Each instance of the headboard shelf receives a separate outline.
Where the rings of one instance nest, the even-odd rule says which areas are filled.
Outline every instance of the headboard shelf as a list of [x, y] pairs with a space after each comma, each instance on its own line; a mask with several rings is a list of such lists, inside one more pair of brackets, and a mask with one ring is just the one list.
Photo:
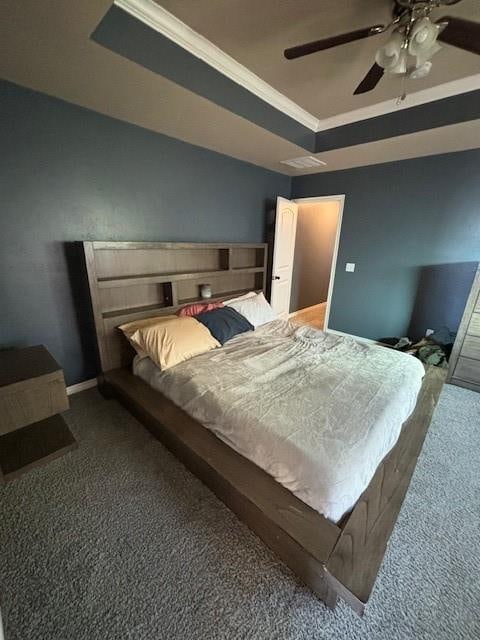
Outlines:
[[187, 298], [179, 300], [178, 305], [146, 305], [137, 307], [125, 308], [104, 312], [101, 316], [105, 319], [118, 318], [118, 325], [133, 319], [131, 316], [138, 314], [142, 314], [146, 312], [153, 312], [157, 311], [162, 312], [174, 313], [183, 306], [200, 302], [220, 302], [234, 297], [243, 295], [253, 290], [258, 294], [263, 289], [257, 289], [247, 288], [226, 292], [219, 296], [213, 296], [208, 299], [197, 297]]
[[[119, 324], [122, 324], [124, 322], [128, 322], [131, 316], [137, 314], [141, 314], [147, 312], [161, 311], [165, 311], [166, 309], [173, 310], [173, 307], [168, 307], [165, 305], [153, 304], [151, 305], [146, 305], [135, 307], [119, 309], [114, 310], [102, 313], [102, 317], [106, 319], [115, 318], [119, 318]], [[129, 315], [129, 319], [125, 318]]]
[[178, 308], [188, 304], [193, 304], [199, 302], [220, 302], [234, 297], [243, 295], [253, 290], [257, 293], [261, 292], [262, 289], [255, 290], [251, 288], [246, 288], [248, 289], [243, 289], [225, 292], [220, 296], [213, 296], [207, 300], [203, 299], [199, 297], [191, 298], [186, 298], [179, 301]]
[[204, 243], [193, 242], [189, 243], [183, 242], [153, 242], [135, 241], [131, 242], [125, 241], [91, 241], [89, 243], [95, 251], [104, 250], [171, 250], [177, 251], [183, 249], [192, 250], [196, 250], [204, 251], [208, 249], [251, 249], [261, 248], [266, 245], [263, 243]]
[[263, 266], [259, 267], [255, 266], [256, 267], [239, 267], [230, 269], [230, 272], [241, 273], [258, 273], [263, 272], [264, 268]]
[[200, 284], [210, 284], [212, 292], [211, 301], [220, 301], [251, 291], [266, 291], [267, 245], [262, 243], [194, 243], [118, 242], [83, 242], [102, 370], [106, 371], [128, 364], [134, 354], [118, 328], [123, 323], [156, 315], [174, 314], [182, 305], [203, 301], [200, 295]]
[[242, 267], [231, 269], [221, 269], [210, 271], [206, 271], [202, 270], [185, 272], [179, 272], [171, 274], [165, 273], [146, 274], [142, 275], [137, 274], [133, 275], [104, 278], [98, 278], [98, 284], [99, 288], [106, 288], [132, 286], [139, 284], [149, 284], [171, 282], [193, 279], [200, 277], [206, 278], [210, 278], [230, 273], [230, 272], [241, 273], [256, 273], [263, 272], [263, 266], [261, 267]]

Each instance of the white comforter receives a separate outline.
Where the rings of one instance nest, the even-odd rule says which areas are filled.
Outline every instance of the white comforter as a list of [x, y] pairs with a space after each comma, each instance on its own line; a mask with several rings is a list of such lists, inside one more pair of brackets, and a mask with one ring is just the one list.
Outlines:
[[160, 391], [238, 452], [258, 465], [303, 501], [335, 522], [351, 509], [368, 485], [382, 459], [396, 443], [403, 423], [413, 410], [424, 373], [422, 364], [415, 358], [383, 347], [370, 345], [279, 320], [235, 338], [218, 350], [198, 356], [162, 373], [148, 358], [135, 363], [134, 372], [152, 386]]

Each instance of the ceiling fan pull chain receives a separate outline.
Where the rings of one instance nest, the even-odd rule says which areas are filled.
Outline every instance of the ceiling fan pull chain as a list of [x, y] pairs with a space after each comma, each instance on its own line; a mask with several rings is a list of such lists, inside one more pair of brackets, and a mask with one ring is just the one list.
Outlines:
[[402, 77], [402, 93], [397, 99], [396, 103], [397, 107], [399, 105], [406, 99], [407, 95], [406, 82], [407, 78], [407, 74], [403, 74]]

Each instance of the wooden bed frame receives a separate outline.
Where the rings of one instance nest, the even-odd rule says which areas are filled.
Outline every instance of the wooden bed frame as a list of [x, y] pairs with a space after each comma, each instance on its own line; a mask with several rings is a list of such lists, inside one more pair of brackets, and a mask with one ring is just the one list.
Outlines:
[[427, 369], [414, 412], [404, 424], [398, 442], [379, 466], [370, 484], [351, 511], [336, 525], [301, 501], [257, 466], [233, 450], [160, 393], [132, 374], [129, 367], [133, 353], [117, 327], [128, 320], [170, 313], [183, 304], [199, 299], [198, 285], [209, 282], [216, 300], [254, 289], [265, 290], [266, 280], [267, 246], [263, 244], [218, 244], [85, 242], [84, 247], [101, 364], [100, 389], [108, 397], [114, 397], [126, 407], [269, 546], [329, 607], [334, 608], [340, 596], [361, 616], [369, 598], [391, 534], [407, 490], [445, 378], [444, 371], [434, 367]]

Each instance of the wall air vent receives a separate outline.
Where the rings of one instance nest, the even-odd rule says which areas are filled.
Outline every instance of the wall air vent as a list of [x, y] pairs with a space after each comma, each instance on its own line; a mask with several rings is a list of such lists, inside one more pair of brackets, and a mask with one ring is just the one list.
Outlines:
[[279, 161], [282, 163], [297, 169], [314, 168], [322, 166], [326, 166], [327, 163], [313, 156], [306, 156], [289, 160]]

